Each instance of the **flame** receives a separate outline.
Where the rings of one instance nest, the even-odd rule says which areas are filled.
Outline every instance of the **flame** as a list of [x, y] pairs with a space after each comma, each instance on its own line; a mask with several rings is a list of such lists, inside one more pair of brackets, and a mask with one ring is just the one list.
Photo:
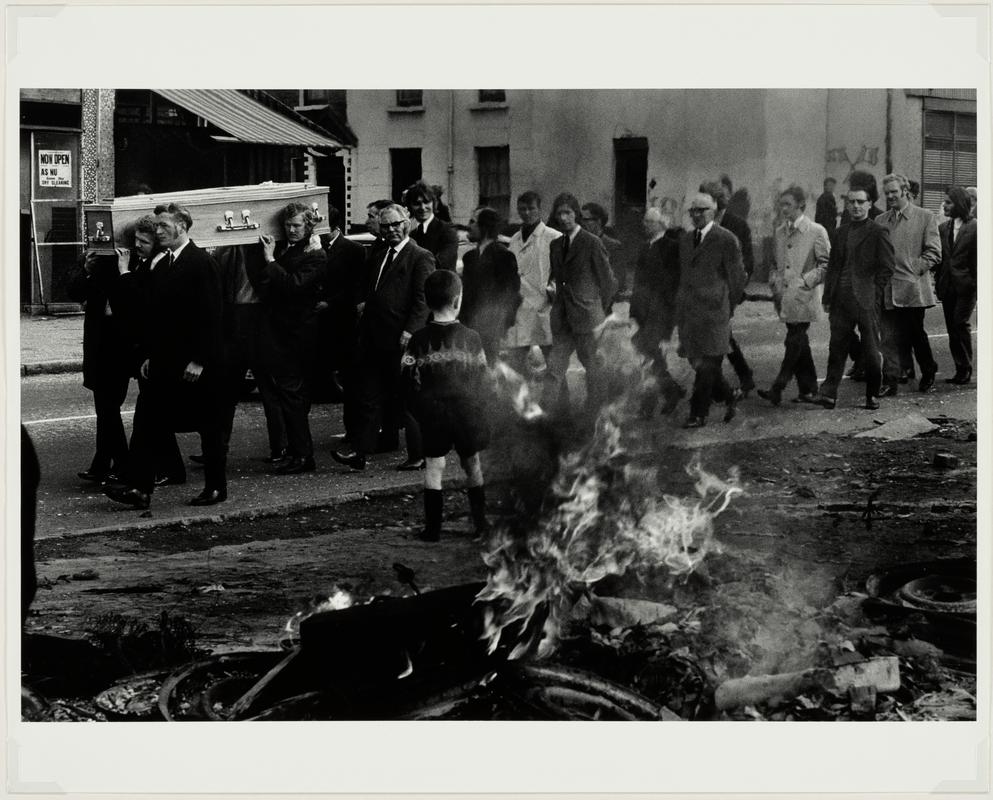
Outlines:
[[488, 583], [475, 598], [483, 605], [484, 634], [491, 653], [497, 649], [505, 630], [514, 625], [517, 643], [508, 658], [518, 659], [535, 649], [539, 659], [554, 651], [560, 628], [576, 598], [586, 587], [609, 575], [621, 575], [629, 570], [666, 569], [673, 575], [688, 574], [718, 545], [713, 537], [713, 519], [727, 508], [733, 497], [742, 493], [737, 467], [731, 469], [726, 481], [704, 470], [697, 456], [684, 469], [695, 481], [696, 498], [658, 493], [658, 469], [632, 466], [623, 442], [629, 397], [625, 395], [600, 412], [592, 439], [582, 449], [560, 456], [559, 471], [549, 490], [545, 510], [536, 528], [521, 536], [506, 528], [495, 530], [483, 559], [489, 570]]
[[288, 646], [295, 646], [299, 641], [300, 624], [306, 619], [315, 614], [328, 611], [336, 611], [346, 609], [355, 604], [355, 598], [351, 593], [338, 587], [334, 587], [333, 591], [327, 598], [313, 601], [309, 609], [298, 612], [289, 618], [284, 626], [281, 642]]
[[501, 360], [497, 360], [493, 367], [493, 374], [495, 379], [498, 395], [510, 398], [515, 413], [525, 421], [532, 421], [543, 416], [544, 411], [533, 398], [527, 380]]

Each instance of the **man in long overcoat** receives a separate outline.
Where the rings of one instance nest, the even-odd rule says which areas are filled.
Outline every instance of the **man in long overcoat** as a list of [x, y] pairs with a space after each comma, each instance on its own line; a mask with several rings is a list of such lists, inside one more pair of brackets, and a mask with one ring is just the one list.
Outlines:
[[683, 427], [696, 428], [705, 425], [712, 398], [725, 401], [727, 407], [725, 422], [734, 417], [736, 395], [723, 376], [721, 367], [724, 356], [729, 352], [731, 331], [730, 322], [733, 308], [740, 302], [746, 283], [746, 278], [740, 246], [735, 236], [714, 222], [716, 203], [709, 194], [699, 193], [692, 198], [689, 208], [694, 230], [684, 233], [680, 243], [680, 281], [676, 305], [681, 354], [688, 359], [697, 373], [690, 402], [690, 414]]

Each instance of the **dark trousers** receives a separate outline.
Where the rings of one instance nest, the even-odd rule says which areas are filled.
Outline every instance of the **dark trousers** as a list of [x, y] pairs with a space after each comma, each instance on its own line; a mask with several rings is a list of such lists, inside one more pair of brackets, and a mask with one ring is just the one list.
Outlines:
[[121, 408], [126, 398], [130, 381], [127, 369], [123, 367], [117, 370], [108, 369], [106, 373], [99, 376], [92, 389], [93, 399], [96, 417], [96, 446], [89, 470], [95, 473], [105, 473], [113, 471], [119, 474], [125, 471], [128, 453], [128, 442], [121, 415]]
[[[187, 473], [184, 459], [174, 431], [169, 426], [156, 440], [154, 444], [155, 450], [152, 455], [155, 477], [166, 476], [178, 481], [185, 481]], [[138, 381], [139, 391], [133, 423], [138, 419], [138, 406], [141, 401], [142, 396], [148, 393], [148, 381], [139, 376]], [[129, 447], [129, 458], [132, 451], [134, 434], [132, 430], [132, 443]], [[125, 474], [131, 475], [130, 464]]]
[[976, 307], [977, 297], [975, 288], [957, 291], [950, 288], [943, 294], [942, 307], [949, 338], [949, 348], [958, 373], [971, 372], [973, 368], [973, 350], [970, 318]]
[[784, 342], [784, 355], [779, 372], [772, 385], [773, 389], [782, 392], [789, 384], [791, 379], [795, 377], [800, 394], [815, 394], [818, 388], [816, 370], [812, 356], [808, 337], [809, 321], [799, 323], [786, 323], [787, 330]]
[[[152, 493], [157, 470], [166, 458], [178, 460], [178, 465], [182, 468], [182, 458], [176, 445], [175, 432], [177, 413], [196, 418], [196, 428], [200, 435], [204, 459], [205, 489], [226, 490], [226, 451], [223, 432], [223, 397], [219, 379], [214, 386], [208, 383], [199, 388], [200, 401], [195, 409], [182, 412], [176, 408], [176, 398], [182, 394], [167, 382], [151, 381], [141, 381], [141, 388], [136, 405], [129, 455], [128, 483], [141, 492]], [[201, 381], [210, 382], [210, 377], [201, 376]]]
[[690, 400], [690, 410], [691, 416], [700, 417], [705, 419], [708, 415], [712, 399], [721, 402], [728, 402], [732, 397], [733, 391], [724, 376], [722, 370], [723, 356], [703, 356], [690, 359], [690, 363], [695, 371], [695, 379]]
[[355, 450], [363, 455], [376, 452], [380, 431], [384, 440], [393, 441], [398, 438], [400, 425], [405, 428], [408, 459], [417, 460], [423, 457], [420, 431], [416, 421], [402, 403], [400, 380], [401, 367], [400, 363], [401, 353], [399, 349], [384, 350], [364, 349], [358, 354], [358, 364], [355, 371], [355, 407], [352, 419], [352, 444]]
[[281, 434], [285, 437], [287, 451], [290, 456], [302, 458], [313, 458], [313, 444], [309, 423], [309, 415], [311, 404], [309, 390], [302, 371], [299, 373], [270, 374], [261, 376], [258, 385], [266, 411], [267, 424], [272, 454], [278, 453], [282, 448], [272, 446]]
[[913, 359], [915, 356], [922, 375], [933, 375], [937, 370], [937, 365], [932, 353], [927, 333], [924, 327], [925, 308], [889, 308], [882, 311], [882, 335], [883, 379], [886, 384], [896, 384], [904, 372], [913, 369]]
[[740, 384], [743, 389], [750, 389], [754, 387], [753, 372], [738, 344], [732, 335], [729, 342], [730, 346], [730, 350], [727, 357], [737, 376]]
[[823, 396], [836, 399], [838, 387], [842, 378], [854, 328], [858, 327], [861, 344], [861, 355], [866, 378], [866, 397], [874, 397], [879, 394], [882, 376], [880, 362], [878, 311], [863, 309], [857, 302], [854, 296], [840, 299], [832, 305], [830, 313], [830, 336], [827, 372], [820, 391]]
[[586, 405], [587, 411], [595, 412], [602, 402], [604, 393], [602, 370], [596, 350], [596, 341], [594, 333], [574, 333], [569, 330], [562, 330], [555, 333], [552, 347], [546, 359], [547, 363], [544, 392], [544, 405], [548, 408], [556, 408], [561, 412], [569, 409], [568, 391], [566, 376], [572, 353], [575, 352], [586, 373], [587, 399]]

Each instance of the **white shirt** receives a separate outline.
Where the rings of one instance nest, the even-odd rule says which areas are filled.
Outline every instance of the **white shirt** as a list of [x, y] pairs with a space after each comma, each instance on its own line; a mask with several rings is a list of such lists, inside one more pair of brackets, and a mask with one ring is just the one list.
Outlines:
[[405, 237], [400, 243], [392, 247], [388, 247], [380, 266], [377, 275], [376, 283], [374, 285], [374, 290], [377, 289], [383, 275], [383, 272], [391, 250], [395, 253], [394, 258], [395, 258], [410, 240], [409, 237]]
[[577, 224], [574, 228], [571, 233], [568, 234], [569, 238], [569, 244], [571, 245], [581, 229], [581, 226]]
[[[152, 260], [150, 264], [150, 270], [155, 268], [155, 267], [159, 261], [167, 256], [170, 250], [166, 249], [157, 254]], [[187, 239], [181, 246], [176, 249], [171, 251], [173, 254], [173, 260], [177, 259], [182, 251], [189, 242], [191, 240]]]
[[699, 229], [701, 234], [700, 239], [701, 244], [703, 240], [713, 227], [715, 223], [714, 221], [711, 221], [701, 229]]
[[434, 219], [434, 215], [432, 213], [424, 222], [418, 223], [419, 227], [421, 228], [422, 232], [426, 233], [428, 227]]

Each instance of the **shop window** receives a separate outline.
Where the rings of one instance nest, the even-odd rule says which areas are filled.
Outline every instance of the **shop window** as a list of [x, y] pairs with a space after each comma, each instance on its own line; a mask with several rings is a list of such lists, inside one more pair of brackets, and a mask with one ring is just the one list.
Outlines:
[[940, 212], [946, 189], [950, 186], [974, 186], [977, 182], [977, 123], [975, 114], [949, 111], [926, 110], [924, 114], [924, 133], [921, 206]]

